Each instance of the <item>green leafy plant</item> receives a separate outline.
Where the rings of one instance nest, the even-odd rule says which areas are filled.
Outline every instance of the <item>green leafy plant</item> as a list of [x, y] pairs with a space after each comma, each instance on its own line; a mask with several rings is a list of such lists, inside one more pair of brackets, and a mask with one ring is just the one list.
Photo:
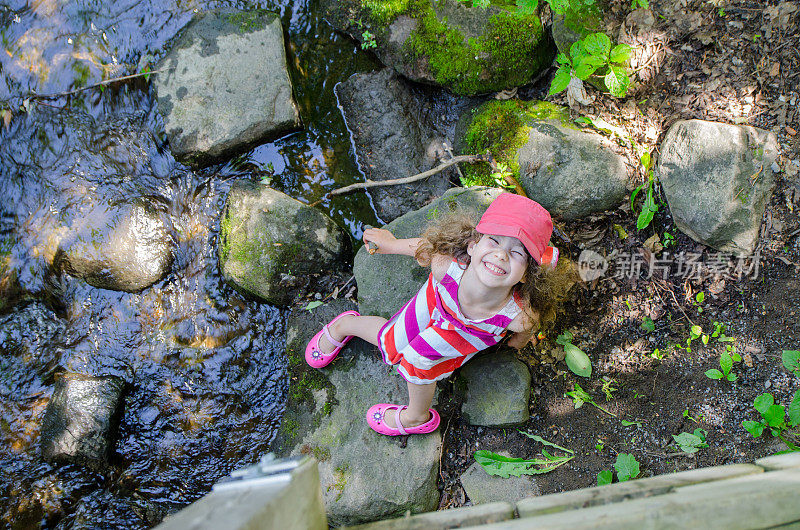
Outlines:
[[719, 363], [721, 370], [714, 369], [710, 369], [705, 372], [706, 376], [711, 379], [725, 379], [730, 382], [733, 382], [737, 380], [736, 374], [731, 373], [731, 368], [732, 370], [734, 360], [728, 351], [726, 351], [721, 354]]
[[649, 171], [648, 181], [634, 189], [631, 196], [631, 207], [634, 208], [634, 202], [640, 191], [645, 190], [645, 199], [641, 210], [637, 219], [637, 229], [642, 230], [647, 227], [651, 223], [654, 216], [658, 211], [659, 207], [654, 198], [654, 184], [655, 178], [653, 172]]
[[362, 34], [362, 39], [361, 48], [365, 50], [368, 49], [373, 49], [377, 47], [377, 45], [374, 34], [369, 31], [365, 30]]
[[[618, 481], [623, 482], [637, 478], [640, 472], [640, 464], [632, 454], [620, 453], [617, 457], [616, 461], [613, 465], [616, 472]], [[597, 476], [598, 486], [610, 484], [613, 480], [613, 475], [611, 470], [602, 470]]]
[[696, 294], [694, 299], [692, 303], [695, 307], [697, 309], [698, 313], [702, 313], [703, 311], [702, 305], [704, 301], [705, 297], [704, 293], [705, 292], [701, 291]]
[[[631, 47], [625, 44], [619, 44], [612, 47], [612, 43], [609, 37], [603, 33], [597, 31], [573, 43], [568, 54], [559, 53], [556, 59], [559, 66], [554, 77], [549, 90], [549, 96], [558, 93], [567, 88], [573, 76], [585, 81], [591, 76], [602, 77], [606, 87], [613, 96], [622, 98], [626, 95], [630, 82], [625, 66], [630, 61]], [[606, 73], [602, 75], [595, 75], [598, 70]]]
[[561, 345], [565, 352], [565, 361], [569, 369], [574, 373], [579, 376], [587, 378], [591, 376], [592, 368], [591, 362], [588, 356], [579, 348], [572, 344], [573, 336], [571, 332], [565, 331], [556, 338], [556, 343]]
[[659, 348], [655, 348], [651, 354], [650, 353], [650, 357], [656, 359], [661, 360], [665, 358], [666, 356], [666, 352], [662, 352]]
[[318, 301], [312, 301], [307, 304], [304, 308], [304, 309], [309, 311], [310, 312], [317, 307], [322, 306], [323, 302], [316, 300]]
[[800, 451], [798, 433], [792, 430], [800, 425], [800, 388], [795, 393], [787, 410], [783, 405], [776, 404], [773, 395], [765, 392], [754, 399], [754, 407], [761, 417], [761, 421], [744, 420], [741, 425], [755, 438], [760, 437], [765, 431], [778, 438], [786, 444], [790, 451]]
[[800, 351], [794, 350], [782, 350], [782, 360], [784, 367], [795, 375], [795, 376], [800, 377]]
[[712, 338], [716, 338], [718, 342], [734, 342], [735, 338], [725, 336], [726, 325], [718, 322], [719, 321], [715, 321], [711, 324], [714, 326], [714, 330], [711, 336]]
[[675, 245], [676, 241], [675, 236], [671, 233], [667, 231], [665, 231], [663, 235], [662, 245], [666, 248], [668, 248]]
[[580, 385], [576, 383], [573, 391], [566, 392], [566, 395], [572, 398], [575, 410], [579, 408], [585, 403], [587, 403], [614, 417], [617, 417], [617, 415], [609, 411], [595, 402], [594, 398], [585, 391], [584, 391]]
[[651, 333], [655, 331], [655, 325], [653, 320], [649, 316], [645, 316], [640, 324], [640, 328], [647, 333]]
[[526, 436], [547, 446], [560, 450], [566, 454], [562, 456], [557, 456], [550, 454], [547, 449], [542, 449], [543, 458], [526, 459], [503, 456], [486, 450], [478, 450], [472, 455], [488, 474], [507, 478], [511, 476], [531, 475], [547, 473], [568, 462], [574, 458], [574, 451], [545, 440], [539, 436], [519, 431]]
[[492, 170], [491, 176], [495, 185], [502, 188], [512, 189], [515, 187], [510, 182], [508, 177], [513, 177], [513, 172], [509, 166], [503, 163], [496, 163], [496, 169]]
[[647, 0], [632, 0], [631, 9], [636, 10], [634, 9], [641, 8], [645, 8], [645, 9], [649, 8], [649, 1]]
[[698, 427], [693, 433], [683, 432], [677, 435], [673, 435], [673, 438], [682, 451], [688, 454], [693, 454], [697, 452], [702, 448], [707, 448], [708, 446], [706, 441], [707, 431]]
[[[682, 416], [695, 423], [698, 423], [698, 420], [691, 416], [689, 412], [688, 408], [683, 411]], [[702, 416], [699, 414], [698, 415], [702, 420]]]

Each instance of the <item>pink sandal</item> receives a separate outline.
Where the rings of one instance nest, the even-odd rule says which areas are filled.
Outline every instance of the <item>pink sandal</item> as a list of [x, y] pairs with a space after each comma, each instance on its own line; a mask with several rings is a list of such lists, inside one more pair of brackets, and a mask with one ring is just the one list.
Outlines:
[[[421, 425], [405, 428], [400, 421], [400, 412], [408, 407], [391, 404], [383, 403], [374, 405], [367, 411], [366, 418], [369, 427], [378, 433], [390, 436], [396, 436], [412, 434], [427, 434], [437, 429], [440, 423], [440, 417], [436, 410], [430, 408], [431, 419]], [[396, 428], [391, 427], [386, 424], [384, 419], [385, 415], [388, 410], [396, 410]]]
[[[341, 318], [348, 315], [361, 316], [357, 311], [351, 310], [342, 313], [337, 316], [329, 323], [323, 326], [322, 330], [317, 333], [309, 342], [306, 348], [305, 355], [306, 362], [313, 368], [321, 368], [326, 366], [332, 362], [346, 344], [353, 336], [347, 336], [340, 342], [333, 339], [329, 331], [329, 326]], [[333, 351], [328, 354], [324, 354], [320, 349], [319, 342], [323, 334], [331, 344], [335, 347]]]

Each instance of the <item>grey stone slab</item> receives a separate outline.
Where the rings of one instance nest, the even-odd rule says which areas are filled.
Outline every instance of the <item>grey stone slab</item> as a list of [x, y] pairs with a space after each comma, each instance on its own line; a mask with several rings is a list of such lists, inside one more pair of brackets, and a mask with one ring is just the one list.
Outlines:
[[734, 465], [705, 468], [602, 486], [588, 488], [522, 500], [516, 504], [520, 517], [527, 517], [619, 502], [630, 499], [666, 493], [677, 487], [747, 475], [763, 473], [763, 469], [758, 466], [750, 464], [734, 464]]
[[213, 491], [181, 511], [168, 517], [156, 528], [160, 530], [209, 529], [243, 530], [248, 529], [285, 529], [326, 530], [328, 526], [325, 514], [317, 469], [317, 463], [314, 459], [308, 458], [291, 472], [291, 480], [247, 487], [239, 489]]
[[480, 505], [439, 511], [387, 520], [347, 528], [350, 530], [441, 530], [476, 525], [488, 524], [512, 519], [514, 515], [514, 505], [507, 502], [496, 502]]
[[482, 526], [484, 530], [507, 530], [527, 528], [548, 529], [565, 529], [586, 528], [615, 530], [653, 528], [721, 528], [732, 530], [763, 528], [792, 523], [800, 519], [800, 504], [797, 493], [800, 489], [800, 468], [758, 474], [684, 487], [670, 493], [599, 506], [554, 513]]
[[522, 499], [539, 495], [539, 487], [534, 477], [527, 475], [516, 477], [512, 476], [507, 478], [488, 474], [479, 463], [475, 462], [461, 475], [460, 480], [469, 499], [475, 504], [485, 504], [499, 501], [516, 502]]
[[520, 361], [509, 351], [499, 351], [480, 355], [464, 366], [461, 372], [461, 378], [466, 384], [466, 397], [462, 407], [462, 413], [467, 422], [472, 425], [499, 427], [513, 426], [526, 422], [530, 416], [528, 406], [531, 384], [531, 376], [528, 367]]
[[278, 15], [261, 10], [237, 12], [209, 12], [198, 15], [188, 26], [174, 47], [159, 63], [157, 69], [166, 71], [153, 77], [160, 111], [164, 118], [164, 127], [169, 137], [170, 147], [176, 159], [190, 164], [205, 165], [297, 128], [300, 124], [299, 114], [293, 99], [291, 82], [288, 74], [282, 24]]
[[774, 455], [756, 460], [755, 464], [769, 471], [781, 469], [800, 467], [800, 452], [794, 452], [780, 455]]

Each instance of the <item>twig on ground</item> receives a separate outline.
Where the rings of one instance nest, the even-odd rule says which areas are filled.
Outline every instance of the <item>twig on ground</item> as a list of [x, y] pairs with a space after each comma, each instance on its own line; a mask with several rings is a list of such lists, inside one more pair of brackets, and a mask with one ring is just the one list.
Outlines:
[[52, 94], [39, 94], [33, 93], [26, 98], [28, 99], [55, 99], [76, 94], [88, 90], [102, 86], [106, 86], [118, 82], [165, 72], [171, 68], [164, 68], [162, 69], [123, 76], [106, 80], [70, 91]]
[[653, 282], [656, 286], [669, 293], [676, 305], [688, 322], [692, 325], [694, 325], [694, 323], [688, 316], [682, 308], [677, 299], [673, 291], [666, 285], [666, 281], [662, 280], [658, 281], [657, 280]]
[[446, 434], [449, 428], [453, 415], [450, 415], [445, 429], [442, 433], [442, 442], [440, 447], [439, 468], [439, 475], [442, 480], [445, 480], [442, 472], [442, 463], [443, 451], [445, 444], [445, 440]]

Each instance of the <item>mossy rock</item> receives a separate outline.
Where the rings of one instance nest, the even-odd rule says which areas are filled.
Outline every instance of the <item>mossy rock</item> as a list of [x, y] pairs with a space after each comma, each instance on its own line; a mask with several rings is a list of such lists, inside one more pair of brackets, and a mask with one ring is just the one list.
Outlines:
[[525, 15], [518, 13], [515, 6], [505, 9], [492, 5], [486, 10], [469, 7], [457, 0], [388, 0], [325, 0], [326, 16], [336, 28], [349, 34], [357, 40], [374, 44], [373, 50], [382, 62], [412, 80], [444, 87], [457, 95], [474, 95], [507, 89], [527, 83], [551, 63], [554, 56], [554, 48], [543, 30], [541, 21], [536, 14]]
[[[595, 133], [580, 129], [570, 119], [567, 109], [546, 102], [513, 100], [491, 101], [463, 115], [457, 130], [456, 146], [461, 154], [477, 154], [489, 151], [497, 162], [506, 166], [524, 189], [527, 195], [541, 204], [553, 214], [566, 219], [574, 219], [615, 207], [625, 198], [628, 175], [624, 159], [610, 148], [606, 139]], [[474, 164], [464, 168], [464, 185], [469, 186], [495, 184], [488, 164]]]
[[218, 247], [221, 268], [224, 278], [236, 287], [256, 297], [277, 305], [289, 305], [305, 288], [313, 288], [322, 275], [341, 268], [345, 244], [344, 232], [328, 216], [278, 191], [261, 184], [248, 181], [239, 181], [233, 185], [228, 196], [220, 227], [220, 241]]
[[595, 32], [605, 32], [604, 15], [608, 10], [607, 2], [603, 0], [597, 0], [591, 3], [575, 2], [570, 2], [566, 11], [560, 15], [554, 12], [551, 31], [553, 40], [559, 53], [568, 54], [573, 43]]

